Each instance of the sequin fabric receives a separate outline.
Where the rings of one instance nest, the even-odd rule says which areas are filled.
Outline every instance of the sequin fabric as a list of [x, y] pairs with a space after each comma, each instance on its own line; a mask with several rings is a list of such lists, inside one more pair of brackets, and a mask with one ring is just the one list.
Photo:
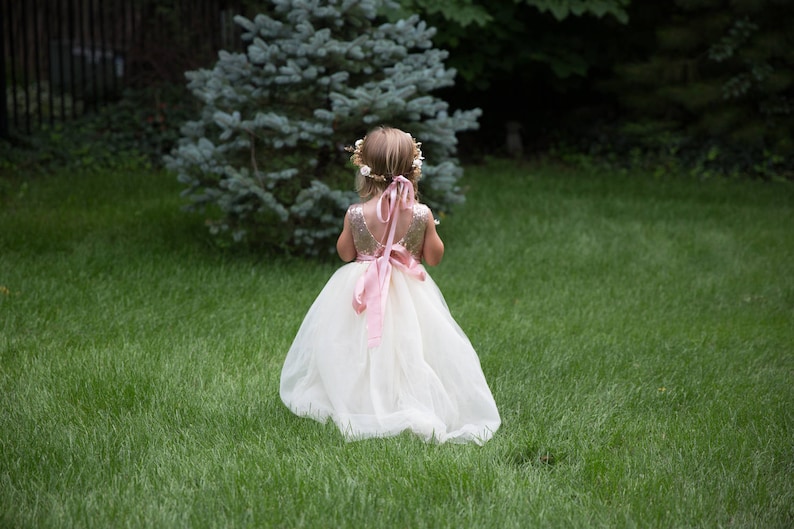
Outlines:
[[[385, 248], [370, 232], [365, 221], [362, 204], [355, 204], [349, 207], [348, 213], [353, 234], [354, 242], [357, 253], [361, 255], [376, 256], [381, 256]], [[417, 261], [421, 260], [428, 210], [427, 206], [420, 204], [414, 204], [412, 211], [412, 220], [406, 233], [401, 240], [394, 242], [406, 248]], [[400, 214], [406, 214], [403, 210]]]

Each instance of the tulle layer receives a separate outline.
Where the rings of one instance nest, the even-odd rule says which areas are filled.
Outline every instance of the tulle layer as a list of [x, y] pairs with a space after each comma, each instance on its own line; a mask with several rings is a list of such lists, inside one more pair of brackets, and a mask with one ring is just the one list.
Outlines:
[[330, 418], [348, 440], [392, 436], [408, 430], [429, 441], [485, 443], [500, 426], [499, 413], [482, 371], [478, 357], [467, 337], [452, 317], [439, 289], [430, 277], [420, 281], [396, 269], [392, 273], [380, 346], [367, 348], [366, 313], [357, 315], [351, 305], [355, 285], [369, 264], [354, 262], [343, 266], [331, 277], [308, 312], [287, 355], [281, 375], [280, 394], [283, 401], [294, 413], [324, 422]]

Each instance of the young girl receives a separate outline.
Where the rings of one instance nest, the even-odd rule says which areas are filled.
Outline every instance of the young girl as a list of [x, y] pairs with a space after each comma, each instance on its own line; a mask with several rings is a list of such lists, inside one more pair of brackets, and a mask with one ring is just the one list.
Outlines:
[[363, 201], [348, 208], [337, 244], [338, 255], [347, 263], [333, 275], [310, 308], [284, 361], [279, 392], [284, 403], [296, 414], [322, 421], [331, 418], [348, 440], [392, 436], [408, 430], [429, 441], [485, 443], [500, 426], [500, 416], [471, 343], [451, 315], [439, 289], [423, 268], [421, 260], [432, 266], [440, 263], [444, 250], [430, 209], [415, 200], [423, 158], [417, 142], [408, 134], [395, 128], [377, 128], [356, 143], [351, 159], [359, 168], [356, 186]]

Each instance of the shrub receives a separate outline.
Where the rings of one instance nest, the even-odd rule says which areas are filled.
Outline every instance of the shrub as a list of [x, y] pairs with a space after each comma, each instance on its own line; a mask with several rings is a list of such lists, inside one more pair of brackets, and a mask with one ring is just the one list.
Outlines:
[[[95, 112], [83, 112], [75, 119], [34, 128], [28, 135], [13, 135], [6, 141], [0, 141], [0, 175], [8, 174], [27, 175], [50, 172], [66, 166], [78, 171], [99, 171], [162, 164], [163, 156], [174, 148], [179, 138], [179, 125], [195, 114], [197, 106], [183, 85], [171, 85], [166, 83], [141, 89], [126, 89], [121, 100], [100, 106]], [[69, 97], [67, 104], [77, 104]]]
[[423, 167], [423, 199], [433, 207], [444, 211], [464, 199], [457, 183], [462, 171], [456, 157], [456, 132], [476, 127], [480, 109], [450, 112], [447, 103], [430, 94], [433, 90], [453, 85], [455, 72], [444, 67], [447, 52], [432, 48], [433, 30], [416, 16], [394, 22], [379, 22], [378, 8], [388, 7], [385, 2], [373, 0], [273, 0], [270, 12], [248, 19], [238, 15], [235, 20], [243, 29], [242, 39], [248, 44], [245, 54], [221, 51], [214, 68], [187, 72], [188, 87], [202, 104], [200, 117], [183, 125], [179, 144], [165, 162], [185, 185], [190, 208], [208, 212], [210, 231], [225, 241], [261, 244], [287, 252], [313, 254], [331, 252], [346, 208], [356, 198], [353, 192], [353, 172], [344, 149], [375, 125], [386, 124], [408, 130], [422, 142], [427, 162]]

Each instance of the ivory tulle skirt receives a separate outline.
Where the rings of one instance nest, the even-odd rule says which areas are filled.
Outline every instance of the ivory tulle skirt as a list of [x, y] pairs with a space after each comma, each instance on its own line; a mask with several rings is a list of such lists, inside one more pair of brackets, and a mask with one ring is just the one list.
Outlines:
[[330, 418], [348, 440], [392, 436], [408, 430], [429, 441], [442, 442], [473, 442], [481, 444], [490, 439], [500, 425], [500, 416], [482, 371], [479, 359], [469, 340], [452, 317], [438, 287], [429, 275], [422, 282], [394, 268], [387, 298], [380, 346], [367, 348], [367, 313], [356, 314], [351, 304], [356, 282], [370, 264], [354, 262], [342, 266], [329, 280], [309, 310], [286, 357], [281, 376], [280, 395], [284, 403], [296, 414], [324, 422]]

